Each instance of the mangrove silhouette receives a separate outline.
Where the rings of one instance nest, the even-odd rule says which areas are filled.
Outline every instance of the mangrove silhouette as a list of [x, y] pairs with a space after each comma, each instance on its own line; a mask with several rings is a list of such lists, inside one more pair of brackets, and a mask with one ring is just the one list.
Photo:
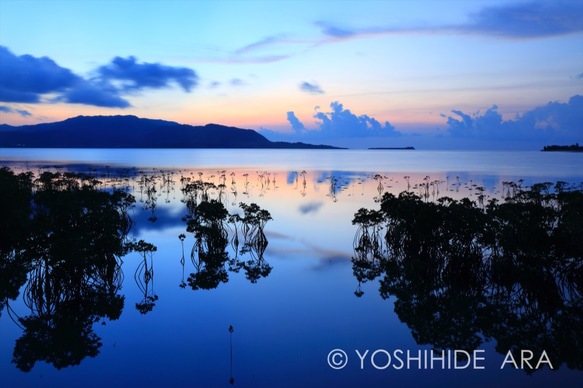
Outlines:
[[[539, 356], [545, 350], [555, 369], [563, 364], [572, 369], [583, 370], [583, 297], [583, 192], [558, 181], [553, 192], [551, 183], [535, 184], [528, 191], [513, 184], [504, 203], [493, 199], [486, 203], [473, 202], [466, 198], [459, 200], [444, 197], [435, 201], [404, 191], [398, 196], [385, 192], [378, 210], [361, 209], [354, 215], [353, 224], [358, 226], [354, 241], [353, 273], [358, 282], [356, 296], [362, 296], [361, 284], [380, 277], [380, 295], [385, 299], [395, 296], [395, 311], [401, 321], [407, 324], [418, 344], [431, 344], [437, 352], [446, 349], [474, 350], [485, 341], [496, 340], [496, 351], [502, 354], [512, 353], [517, 363], [522, 363], [520, 349], [529, 349]], [[525, 368], [526, 373], [533, 373], [535, 369]]]
[[[121, 258], [133, 248], [127, 236], [133, 224], [127, 212], [135, 200], [129, 193], [118, 190], [98, 190], [99, 181], [84, 174], [43, 172], [35, 181], [32, 173], [15, 174], [7, 168], [0, 168], [1, 200], [3, 223], [0, 264], [2, 277], [0, 284], [1, 307], [6, 307], [18, 326], [23, 329], [23, 335], [16, 340], [12, 361], [21, 371], [30, 371], [38, 360], [52, 364], [58, 369], [79, 364], [85, 357], [96, 357], [101, 346], [100, 338], [93, 331], [94, 323], [118, 320], [124, 307], [124, 297], [119, 294], [122, 284]], [[23, 284], [23, 298], [30, 315], [16, 318], [9, 305], [9, 300], [16, 298]]]
[[[185, 219], [187, 226], [187, 232], [193, 234], [195, 242], [191, 250], [191, 259], [196, 271], [188, 276], [186, 283], [194, 290], [203, 289], [207, 290], [216, 288], [219, 284], [228, 282], [228, 271], [237, 272], [243, 269], [248, 280], [253, 283], [262, 277], [268, 276], [272, 268], [263, 257], [268, 241], [264, 233], [264, 228], [267, 222], [272, 219], [270, 213], [253, 203], [248, 205], [242, 202], [238, 204], [243, 212], [242, 216], [237, 213], [229, 214], [224, 205], [220, 200], [224, 198], [222, 194], [225, 188], [225, 176], [223, 172], [218, 186], [211, 182], [202, 181], [200, 174], [198, 180], [183, 185], [182, 189], [188, 213]], [[230, 230], [232, 235], [230, 240], [235, 256], [230, 258], [227, 252]], [[211, 199], [210, 190], [218, 190], [217, 199]], [[185, 237], [182, 233], [179, 237], [182, 247]], [[184, 253], [180, 263], [184, 266]], [[243, 259], [246, 254], [250, 256], [249, 260]], [[183, 279], [181, 287], [185, 284]]]

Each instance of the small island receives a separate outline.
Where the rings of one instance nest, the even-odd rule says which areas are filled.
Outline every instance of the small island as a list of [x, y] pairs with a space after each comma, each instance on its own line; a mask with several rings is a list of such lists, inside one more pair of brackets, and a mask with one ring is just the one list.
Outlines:
[[567, 146], [565, 145], [554, 145], [544, 146], [542, 150], [540, 151], [547, 152], [557, 151], [576, 152], [583, 152], [583, 146], [580, 146], [577, 142], [576, 144]]
[[367, 148], [370, 150], [415, 150], [415, 148], [411, 146], [407, 146], [409, 147], [377, 147]]

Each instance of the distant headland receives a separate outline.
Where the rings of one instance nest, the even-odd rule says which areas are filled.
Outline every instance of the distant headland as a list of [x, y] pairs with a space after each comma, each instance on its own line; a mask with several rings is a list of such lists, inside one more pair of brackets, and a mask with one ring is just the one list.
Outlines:
[[544, 146], [542, 150], [540, 151], [546, 152], [557, 151], [578, 152], [583, 152], [583, 146], [581, 146], [577, 143], [573, 145], [554, 145]]
[[0, 147], [17, 148], [253, 148], [298, 149], [341, 149], [328, 145], [316, 145], [297, 142], [273, 142], [253, 130], [213, 124], [202, 126], [185, 125], [170, 121], [140, 118], [129, 115], [119, 116], [79, 116], [58, 122], [19, 126], [0, 125]]

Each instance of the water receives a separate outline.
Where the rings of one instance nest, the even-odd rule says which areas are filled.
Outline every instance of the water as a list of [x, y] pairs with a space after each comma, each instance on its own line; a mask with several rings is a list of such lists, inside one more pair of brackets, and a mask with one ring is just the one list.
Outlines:
[[[140, 150], [0, 149], [0, 163], [18, 171], [28, 168], [38, 176], [42, 171], [78, 171], [100, 178], [107, 186], [128, 187], [138, 201], [130, 213], [135, 223], [127, 238], [148, 241], [158, 249], [150, 255], [133, 251], [122, 258], [123, 283], [116, 294], [124, 299], [119, 320], [100, 316], [90, 327], [100, 344], [97, 355], [83, 357], [78, 364], [57, 369], [52, 362], [37, 361], [29, 372], [22, 372], [12, 361], [16, 342], [24, 332], [10, 317], [34, 316], [25, 301], [25, 287], [0, 315], [0, 374], [3, 387], [60, 386], [192, 386], [217, 387], [233, 385], [247, 387], [348, 386], [545, 386], [556, 384], [573, 387], [583, 376], [580, 370], [571, 370], [565, 365], [555, 365], [552, 372], [545, 363], [531, 376], [504, 363], [506, 354], [496, 352], [496, 340], [479, 344], [472, 366], [455, 365], [434, 361], [433, 369], [427, 352], [434, 346], [417, 343], [408, 322], [403, 322], [395, 312], [396, 297], [381, 298], [379, 278], [360, 284], [353, 273], [354, 240], [357, 229], [351, 222], [359, 208], [376, 209], [383, 192], [399, 193], [408, 190], [432, 200], [445, 196], [504, 200], [511, 180], [525, 187], [535, 183], [561, 180], [575, 185], [583, 182], [583, 154], [527, 152], [482, 152], [315, 150]], [[189, 276], [197, 271], [189, 256], [197, 239], [187, 231], [184, 216], [188, 213], [181, 189], [189, 178], [224, 185], [223, 189], [209, 189], [210, 198], [220, 199], [229, 213], [243, 214], [239, 202], [254, 203], [270, 212], [272, 219], [265, 226], [266, 250], [237, 255], [229, 243], [226, 252], [241, 263], [262, 261], [272, 269], [252, 282], [244, 267], [235, 273], [224, 266], [227, 276], [212, 289], [193, 289]], [[330, 353], [335, 349], [345, 350], [349, 363], [342, 369], [331, 368], [344, 359]], [[412, 358], [410, 367], [399, 368], [398, 357], [404, 360], [408, 350]], [[144, 176], [151, 178], [155, 193], [147, 191], [148, 184], [139, 181]], [[151, 310], [143, 307], [153, 300]], [[178, 235], [185, 234], [183, 245]]]
[[203, 168], [216, 168], [223, 167], [269, 170], [307, 170], [373, 172], [381, 171], [430, 173], [435, 172], [466, 172], [524, 177], [579, 178], [583, 175], [583, 158], [580, 153], [560, 153], [528, 151], [430, 151], [372, 150], [209, 150], [167, 149], [169, 150], [117, 149], [0, 149], [0, 158], [4, 161], [32, 161], [48, 164], [75, 163], [166, 168], [180, 168], [184, 167]]

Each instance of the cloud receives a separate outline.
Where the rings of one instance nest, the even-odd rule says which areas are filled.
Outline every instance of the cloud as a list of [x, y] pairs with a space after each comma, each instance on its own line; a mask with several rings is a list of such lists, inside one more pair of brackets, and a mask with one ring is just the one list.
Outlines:
[[455, 25], [440, 25], [428, 27], [423, 24], [411, 25], [410, 27], [376, 26], [353, 27], [339, 26], [324, 20], [313, 21], [313, 24], [319, 28], [320, 34], [307, 38], [300, 38], [284, 34], [271, 35], [246, 45], [222, 57], [200, 59], [215, 63], [242, 64], [260, 64], [277, 62], [292, 58], [298, 54], [317, 48], [323, 45], [378, 35], [428, 34], [471, 34], [513, 39], [534, 39], [583, 32], [583, 1], [563, 0], [547, 1], [541, 0], [520, 3], [496, 5], [483, 8], [477, 12], [467, 15], [467, 22]]
[[31, 116], [33, 115], [29, 112], [25, 110], [14, 109], [10, 107], [4, 106], [0, 106], [0, 112], [11, 113], [15, 113], [19, 114], [23, 117], [26, 117]]
[[471, 16], [471, 22], [465, 26], [458, 27], [460, 31], [512, 38], [533, 38], [546, 37], [569, 34], [583, 31], [583, 3], [578, 1], [554, 0], [556, 1], [540, 1], [488, 7]]
[[241, 86], [245, 85], [245, 83], [242, 79], [236, 78], [232, 79], [231, 78], [230, 84], [234, 86]]
[[170, 82], [174, 81], [179, 85], [187, 92], [197, 85], [198, 81], [198, 75], [191, 69], [183, 67], [174, 67], [162, 65], [158, 63], [138, 63], [135, 57], [130, 56], [127, 58], [115, 57], [110, 64], [101, 67], [97, 70], [100, 80], [105, 81], [126, 81], [123, 88], [127, 90], [149, 88], [158, 89], [168, 87]]
[[448, 114], [441, 115], [446, 121], [447, 127], [430, 136], [424, 136], [417, 134], [408, 135], [398, 131], [387, 121], [383, 124], [373, 117], [355, 114], [337, 101], [331, 103], [329, 112], [316, 111], [313, 116], [316, 120], [316, 127], [306, 128], [293, 111], [287, 112], [287, 119], [293, 128], [293, 133], [284, 133], [272, 131], [261, 128], [261, 132], [271, 140], [278, 141], [306, 142], [316, 144], [327, 144], [355, 148], [377, 147], [381, 144], [389, 143], [393, 146], [406, 146], [411, 145], [429, 149], [540, 149], [543, 145], [554, 144], [568, 144], [581, 143], [583, 136], [583, 95], [574, 95], [566, 102], [552, 101], [516, 116], [512, 119], [504, 120], [497, 105], [492, 105], [488, 110], [469, 113], [454, 109]]
[[374, 118], [367, 115], [362, 115], [358, 116], [354, 114], [349, 110], [343, 108], [343, 105], [336, 101], [330, 104], [332, 111], [328, 112], [317, 112], [313, 117], [320, 121], [319, 126], [321, 135], [330, 135], [344, 137], [398, 136], [401, 134], [387, 121], [383, 124]]
[[287, 120], [291, 125], [293, 132], [288, 132], [284, 133], [262, 128], [260, 128], [260, 132], [273, 141], [279, 141], [304, 142], [322, 144], [340, 145], [344, 146], [353, 147], [358, 143], [357, 139], [366, 139], [369, 141], [378, 141], [382, 139], [398, 137], [402, 135], [387, 120], [382, 124], [376, 119], [367, 115], [361, 115], [359, 116], [344, 108], [338, 101], [330, 103], [331, 112], [323, 112], [319, 111], [319, 105], [315, 109], [316, 113], [312, 116], [316, 119], [316, 127], [308, 128], [299, 120], [293, 111], [287, 111]]
[[54, 100], [70, 103], [89, 105], [114, 108], [126, 108], [132, 105], [118, 94], [121, 92], [117, 89], [108, 85], [98, 86], [89, 82], [84, 81], [78, 83], [75, 87], [66, 92], [60, 97]]
[[292, 55], [265, 55], [263, 56], [259, 56], [247, 58], [242, 57], [238, 56], [234, 56], [226, 59], [218, 59], [211, 61], [217, 63], [240, 64], [264, 64], [278, 62], [292, 57]]
[[29, 112], [25, 110], [15, 109], [15, 112], [19, 114], [23, 117], [29, 117], [33, 115]]
[[305, 132], [305, 127], [295, 115], [293, 111], [289, 111], [288, 113], [287, 111], [287, 119], [290, 123], [294, 132], [300, 134]]
[[583, 31], [583, 2], [566, 0], [546, 1], [541, 0], [512, 4], [496, 5], [484, 8], [475, 13], [468, 15], [468, 22], [456, 25], [444, 25], [432, 27], [418, 27], [398, 28], [383, 26], [348, 29], [338, 27], [328, 23], [320, 21], [314, 22], [316, 26], [320, 27], [323, 35], [328, 38], [330, 43], [340, 40], [361, 38], [372, 35], [383, 35], [417, 33], [424, 34], [447, 33], [455, 33], [485, 35], [503, 38], [520, 39], [532, 39], [579, 33]]
[[69, 70], [58, 65], [51, 59], [47, 57], [36, 58], [29, 55], [16, 56], [5, 47], [0, 45], [0, 101], [8, 102], [35, 103], [39, 102], [41, 94], [60, 92], [75, 85], [81, 78]]
[[511, 39], [535, 39], [583, 32], [583, 2], [574, 0], [563, 0], [547, 1], [541, 0], [511, 4], [495, 5], [483, 8], [477, 12], [468, 15], [465, 23], [454, 25], [440, 25], [428, 27], [423, 24], [411, 25], [410, 27], [378, 26], [350, 27], [339, 26], [324, 20], [313, 21], [313, 24], [319, 28], [320, 34], [307, 38], [294, 37], [287, 34], [278, 34], [266, 37], [246, 45], [222, 57], [199, 59], [214, 63], [243, 64], [262, 64], [282, 61], [321, 46], [353, 39], [360, 39], [375, 35], [432, 34], [468, 34], [483, 35]]
[[316, 84], [311, 84], [307, 82], [302, 82], [299, 87], [300, 89], [301, 90], [310, 94], [322, 94], [325, 92]]
[[329, 36], [335, 38], [348, 38], [358, 33], [355, 31], [351, 31], [333, 26], [325, 22], [321, 21], [317, 21], [313, 23], [320, 27], [324, 35]]
[[526, 141], [563, 142], [578, 142], [583, 135], [583, 96], [575, 95], [569, 99], [569, 103], [550, 102], [543, 106], [537, 107], [518, 116], [513, 120], [503, 120], [496, 105], [493, 106], [484, 113], [476, 112], [470, 115], [457, 110], [452, 110], [455, 116], [441, 116], [447, 118], [447, 132], [451, 137], [482, 140]]
[[0, 101], [18, 103], [62, 102], [116, 108], [126, 108], [132, 105], [122, 96], [143, 89], [157, 89], [167, 87], [174, 82], [187, 92], [197, 85], [198, 77], [192, 69], [181, 67], [175, 67], [152, 63], [138, 63], [133, 56], [127, 58], [115, 57], [109, 64], [97, 68], [92, 78], [84, 78], [74, 73], [69, 69], [60, 66], [53, 60], [47, 57], [34, 57], [30, 55], [17, 56], [5, 47], [0, 45]]
[[282, 42], [284, 42], [287, 40], [282, 36], [271, 36], [258, 41], [245, 46], [235, 51], [235, 55], [241, 55], [261, 49], [265, 47], [270, 47], [268, 46], [276, 45]]
[[583, 79], [583, 73], [581, 73], [577, 75], [576, 76], [575, 78], [579, 79]]
[[307, 47], [310, 47], [315, 43], [310, 40], [299, 40], [292, 38], [286, 34], [277, 34], [279, 35], [270, 36], [244, 46], [236, 50], [229, 56], [221, 60], [214, 60], [223, 63], [241, 63], [245, 64], [249, 63], [260, 64], [276, 62], [291, 58], [295, 53], [300, 52]]
[[455, 137], [466, 137], [466, 138], [485, 135], [486, 133], [490, 138], [493, 134], [502, 132], [502, 117], [497, 111], [497, 106], [493, 104], [492, 108], [488, 109], [482, 116], [477, 112], [472, 115], [466, 114], [458, 110], [452, 110], [453, 113], [461, 119], [459, 119], [449, 116], [442, 115], [442, 117], [447, 117], [448, 133]]

